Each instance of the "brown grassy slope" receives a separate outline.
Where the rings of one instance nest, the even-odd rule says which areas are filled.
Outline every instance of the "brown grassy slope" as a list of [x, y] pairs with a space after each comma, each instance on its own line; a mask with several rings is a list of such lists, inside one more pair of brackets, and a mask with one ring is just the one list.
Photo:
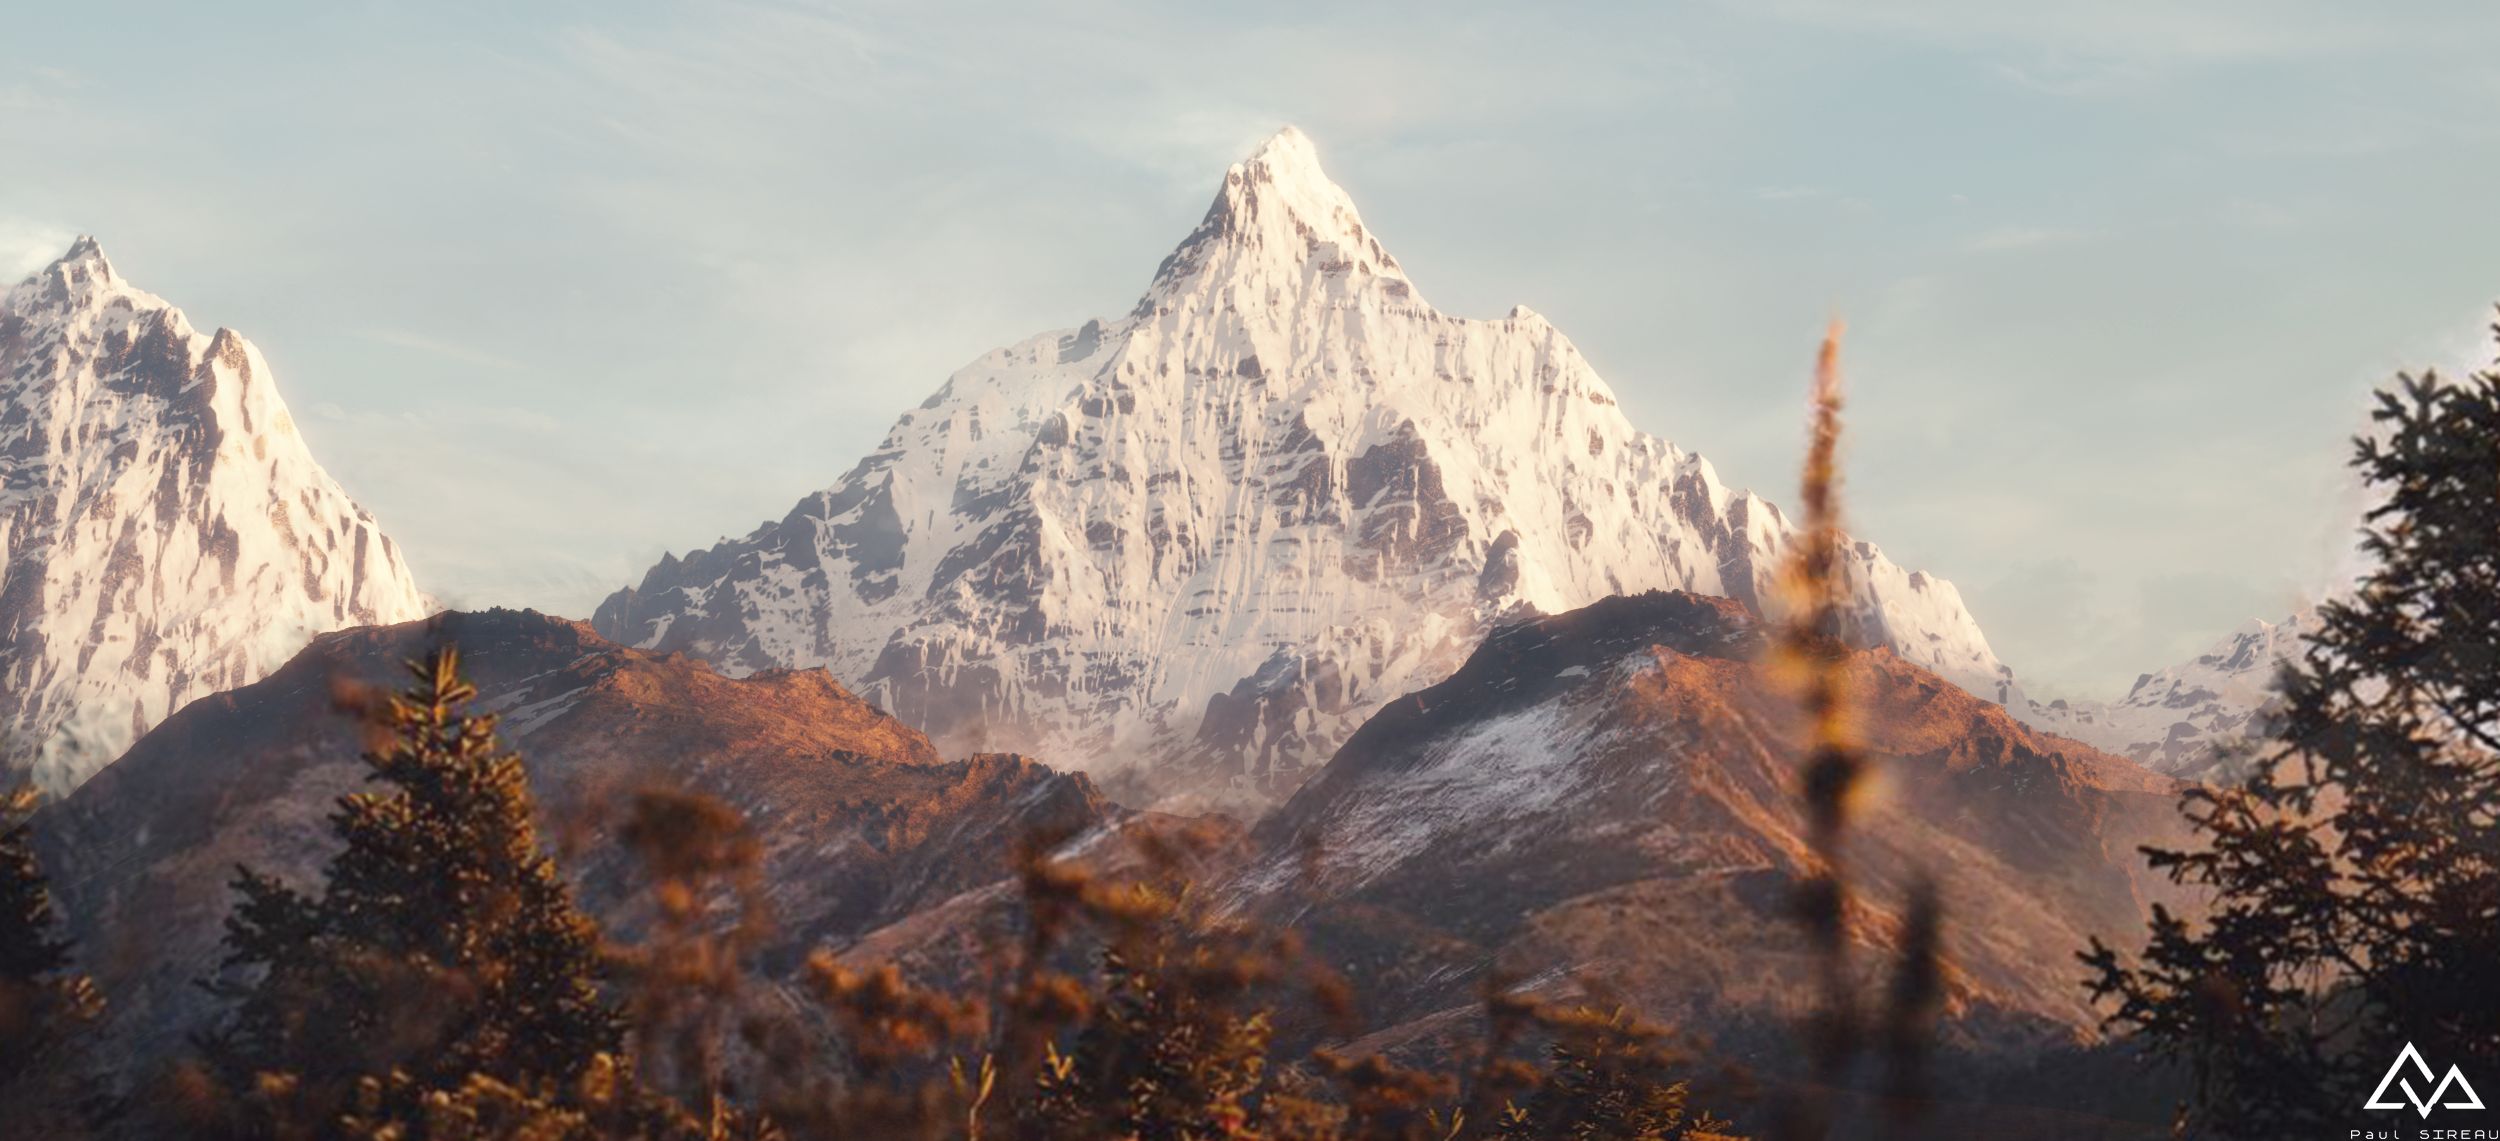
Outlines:
[[[1805, 828], [1792, 781], [1804, 731], [1794, 698], [1762, 663], [1758, 622], [1734, 601], [1654, 592], [1530, 622], [1498, 633], [1449, 681], [1394, 703], [1356, 734], [1325, 770], [1255, 833], [1261, 854], [1232, 890], [1247, 909], [1304, 927], [1329, 963], [1350, 974], [1381, 1046], [1439, 1036], [1469, 1008], [1483, 979], [1509, 973], [1550, 994], [1601, 988], [1656, 1018], [1720, 1039], [1731, 1052], [1769, 1058], [1788, 1048], [1787, 1027], [1804, 1009], [1812, 965], [1788, 909], [1807, 866]], [[1847, 841], [1862, 910], [1852, 925], [1860, 944], [1887, 946], [1910, 881], [1923, 868], [1940, 879], [1947, 911], [1947, 1043], [1965, 1049], [2009, 1054], [2086, 1036], [2098, 1017], [2085, 1003], [2073, 954], [2093, 934], [2124, 938], [2140, 930], [2147, 902], [2176, 894], [2145, 871], [2136, 844], [2178, 838], [2174, 782], [2073, 742], [2032, 732], [1992, 706], [1884, 651], [1860, 651], [1846, 665], [1874, 776]]]
[[187, 706], [71, 797], [45, 811], [38, 828], [71, 934], [111, 1002], [105, 1052], [142, 1067], [167, 1059], [215, 1010], [192, 983], [215, 967], [234, 865], [241, 862], [311, 887], [333, 846], [326, 819], [337, 797], [364, 787], [359, 721], [340, 707], [399, 681], [397, 664], [441, 639], [457, 641], [485, 708], [503, 710], [505, 739], [523, 751], [551, 841], [577, 847], [566, 860], [594, 911], [615, 922], [630, 886], [606, 828], [622, 796], [647, 783], [687, 788], [721, 798], [749, 816], [765, 843], [764, 881], [780, 916], [767, 959], [793, 966], [804, 953], [1006, 875], [1014, 843], [1033, 829], [1087, 829], [1119, 814], [1084, 780], [1008, 755], [943, 762], [922, 735], [850, 694], [821, 671], [774, 671], [733, 680], [684, 655], [652, 655], [604, 642], [583, 625], [530, 612], [494, 611], [325, 635], [264, 682]]

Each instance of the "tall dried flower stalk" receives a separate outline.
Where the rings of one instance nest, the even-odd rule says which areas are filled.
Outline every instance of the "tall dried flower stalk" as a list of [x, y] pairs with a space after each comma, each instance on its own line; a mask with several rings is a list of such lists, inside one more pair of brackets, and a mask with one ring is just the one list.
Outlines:
[[1809, 741], [1800, 780], [1812, 862], [1798, 900], [1799, 912], [1817, 959], [1818, 1006], [1809, 1037], [1809, 1058], [1817, 1083], [1829, 1085], [1842, 1080], [1857, 1043], [1859, 1018], [1849, 975], [1847, 921], [1850, 904], [1843, 839], [1856, 790], [1865, 777], [1865, 762], [1846, 713], [1845, 644], [1841, 637], [1841, 610], [1838, 448], [1843, 400], [1838, 358], [1842, 326], [1835, 320], [1821, 345], [1811, 395], [1810, 437], [1800, 490], [1805, 522], [1791, 566], [1792, 612], [1778, 647], [1788, 667], [1800, 680]]
[[1789, 614], [1777, 643], [1778, 664], [1799, 686], [1808, 734], [1799, 787], [1808, 826], [1809, 864], [1795, 903], [1815, 959], [1816, 1006], [1808, 1021], [1806, 1045], [1812, 1088], [1783, 1114], [1781, 1134], [1791, 1138], [1823, 1138], [1833, 1126], [1833, 1095], [1851, 1079], [1852, 1067], [1875, 1031], [1889, 1070], [1888, 1099], [1896, 1121], [1914, 1120], [1925, 1105], [1924, 1047], [1941, 989], [1941, 905], [1933, 883], [1920, 882], [1908, 906], [1892, 983], [1878, 1010], [1859, 1000], [1849, 952], [1850, 919], [1854, 904], [1844, 839], [1867, 786], [1868, 762], [1849, 705], [1846, 588], [1842, 578], [1839, 447], [1844, 403], [1839, 354], [1843, 325], [1835, 320], [1821, 343], [1810, 398], [1809, 446], [1802, 474], [1803, 527], [1788, 568]]

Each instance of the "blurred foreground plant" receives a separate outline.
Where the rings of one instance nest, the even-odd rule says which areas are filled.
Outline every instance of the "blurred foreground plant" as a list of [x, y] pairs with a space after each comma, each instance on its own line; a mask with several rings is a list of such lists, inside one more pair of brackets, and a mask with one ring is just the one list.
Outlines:
[[1787, 572], [1788, 616], [1773, 649], [1779, 672], [1797, 686], [1806, 722], [1807, 751], [1798, 780], [1811, 858], [1794, 903], [1815, 958], [1817, 995], [1804, 1035], [1814, 1085], [1788, 1100], [1780, 1120], [1780, 1136], [1806, 1141], [1826, 1137], [1834, 1125], [1833, 1095], [1852, 1082], [1854, 1068], [1868, 1048], [1879, 1048], [1887, 1070], [1887, 1100], [1897, 1123], [1914, 1122], [1926, 1109], [1925, 1059], [1932, 1022], [1942, 997], [1942, 907], [1932, 882], [1915, 883], [1904, 911], [1891, 985], [1875, 1003], [1862, 999], [1850, 952], [1859, 904], [1854, 896], [1846, 840], [1852, 817], [1861, 809], [1870, 774], [1847, 694], [1850, 626], [1839, 491], [1843, 396], [1839, 366], [1841, 325], [1834, 321], [1820, 347], [1811, 391], [1809, 444], [1800, 482], [1803, 523]]

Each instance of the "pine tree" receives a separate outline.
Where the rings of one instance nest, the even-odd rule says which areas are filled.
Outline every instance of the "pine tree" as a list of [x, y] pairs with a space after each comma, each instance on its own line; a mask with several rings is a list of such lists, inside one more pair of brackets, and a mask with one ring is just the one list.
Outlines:
[[101, 1012], [101, 1001], [89, 980], [73, 971], [69, 944], [57, 937], [53, 901], [32, 844], [31, 816], [37, 799], [30, 788], [0, 794], [0, 1099], [12, 1107], [10, 1113], [30, 1119], [41, 1114], [46, 1128], [65, 1135], [86, 1097], [74, 1048], [81, 1030]]
[[400, 1112], [391, 1105], [356, 1104], [379, 1088], [392, 1102], [467, 1088], [476, 1077], [524, 1090], [569, 1088], [621, 1042], [619, 1018], [602, 997], [598, 930], [576, 907], [557, 869], [538, 850], [522, 760], [497, 743], [494, 717], [460, 712], [475, 690], [459, 676], [457, 650], [445, 648], [410, 666], [415, 682], [376, 714], [388, 743], [366, 754], [372, 777], [389, 789], [345, 796], [330, 821], [344, 848], [331, 860], [317, 899], [245, 868], [234, 883], [241, 899], [228, 924], [228, 973], [258, 976], [246, 985], [217, 987], [239, 1003], [210, 1054], [228, 1084], [297, 1119], [332, 1122], [351, 1110], [367, 1120]]
[[53, 905], [32, 846], [28, 820], [35, 801], [31, 790], [20, 790], [0, 798], [0, 1047], [0, 1080], [13, 1076], [31, 1057], [46, 992], [50, 990], [55, 976], [70, 964], [68, 947], [53, 936]]
[[2487, 372], [2457, 385], [2407, 377], [2377, 397], [2377, 434], [2356, 441], [2352, 464], [2383, 499], [2367, 516], [2360, 546], [2375, 564], [2349, 599], [2328, 603], [2301, 662], [2284, 674], [2285, 711], [2275, 746], [2242, 787], [2190, 790], [2184, 806], [2206, 849], [2150, 854], [2174, 879], [2211, 888], [2217, 903], [2201, 926], [2158, 910], [2140, 963], [2127, 963], [2098, 941], [2086, 958], [2096, 995], [2117, 999], [2112, 1025], [2139, 1033], [2157, 1053], [2187, 1062], [2196, 1083], [2191, 1117], [2220, 1136], [2300, 1136], [2350, 1125], [2407, 1042], [2443, 1073], [2452, 1065], [2481, 1082], [2500, 1066], [2500, 858], [2500, 376]]

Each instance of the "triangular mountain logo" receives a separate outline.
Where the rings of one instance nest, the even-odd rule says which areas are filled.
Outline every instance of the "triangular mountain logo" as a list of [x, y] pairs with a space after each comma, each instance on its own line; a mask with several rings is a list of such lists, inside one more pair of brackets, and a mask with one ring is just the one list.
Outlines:
[[[2413, 1044], [2408, 1042], [2365, 1104], [2366, 1109], [2383, 1110], [2412, 1108], [2427, 1120], [2434, 1108], [2479, 1110], [2485, 1108], [2478, 1095], [2456, 1067], [2452, 1065], [2444, 1077], [2438, 1077], [2434, 1085], [2434, 1073]], [[2401, 1102], [2387, 1100], [2391, 1086], [2402, 1090], [2405, 1101]], [[2413, 1078], [2416, 1073], [2429, 1092], [2427, 1096], [2416, 1093]], [[2448, 1100], [2452, 1086], [2457, 1092], [2456, 1100]]]

